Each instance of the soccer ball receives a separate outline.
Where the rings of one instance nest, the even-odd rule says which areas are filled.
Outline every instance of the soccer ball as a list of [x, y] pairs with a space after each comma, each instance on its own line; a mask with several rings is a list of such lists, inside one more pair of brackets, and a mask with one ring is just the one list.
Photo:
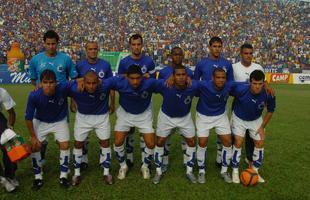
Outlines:
[[245, 186], [254, 186], [258, 181], [258, 175], [256, 171], [253, 169], [249, 168], [241, 172], [240, 176], [240, 180], [244, 187]]

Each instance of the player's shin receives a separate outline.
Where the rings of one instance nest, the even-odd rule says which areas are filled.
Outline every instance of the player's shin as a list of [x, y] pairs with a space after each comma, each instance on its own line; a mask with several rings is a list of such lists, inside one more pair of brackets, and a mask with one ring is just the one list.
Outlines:
[[125, 153], [124, 144], [120, 145], [122, 146], [115, 146], [114, 144], [114, 149], [116, 156], [117, 159], [121, 167], [123, 167], [123, 168], [127, 166], [125, 160]]
[[33, 152], [31, 155], [32, 162], [32, 166], [35, 177], [35, 179], [40, 179], [44, 178], [42, 176], [42, 170], [41, 157], [41, 153], [39, 152]]
[[216, 162], [220, 164], [222, 162], [221, 158], [223, 157], [221, 156], [222, 154], [223, 145], [218, 135], [217, 137], [216, 143], [217, 149], [217, 151]]
[[186, 153], [188, 157], [187, 165], [186, 169], [186, 173], [188, 174], [193, 172], [193, 168], [195, 163], [196, 157], [196, 147], [191, 147], [187, 146], [186, 151]]
[[238, 147], [233, 146], [232, 158], [231, 163], [232, 161], [232, 168], [237, 169], [239, 168], [239, 166], [241, 155], [241, 148], [236, 148]]
[[181, 146], [183, 154], [183, 164], [186, 165], [188, 160], [187, 159], [188, 157], [186, 153], [187, 145], [186, 141], [184, 137], [182, 137], [181, 142]]
[[126, 154], [127, 160], [129, 160], [132, 164], [133, 162], [133, 155], [134, 143], [133, 145], [134, 141], [134, 134], [130, 133], [126, 136]]
[[230, 165], [232, 153], [232, 146], [226, 147], [227, 146], [223, 146], [221, 155], [222, 159], [221, 158], [222, 162], [221, 174], [227, 172], [228, 166]]
[[110, 147], [104, 148], [105, 147], [100, 147], [100, 161], [99, 159], [100, 165], [103, 169], [103, 175], [106, 176], [110, 174], [109, 169], [110, 171], [111, 161], [111, 149]]
[[60, 150], [60, 160], [59, 158], [60, 164], [60, 178], [67, 178], [68, 172], [69, 159], [70, 151], [68, 150]]
[[264, 148], [260, 148], [254, 147], [253, 158], [253, 166], [254, 170], [258, 171], [258, 170], [260, 167], [262, 163], [264, 156]]
[[156, 167], [156, 173], [159, 175], [163, 174], [162, 173], [162, 164], [164, 152], [164, 147], [162, 147], [156, 146], [155, 148], [154, 155], [154, 159]]
[[144, 148], [145, 157], [143, 161], [142, 167], [149, 167], [149, 166], [151, 163], [154, 151], [154, 149], [151, 149], [147, 147]]
[[83, 150], [81, 149], [74, 148], [73, 151], [73, 159], [74, 171], [74, 175], [76, 176], [80, 176], [80, 167], [82, 160]]
[[198, 144], [197, 153], [197, 162], [199, 170], [199, 173], [205, 173], [205, 162], [207, 155], [207, 147], [200, 147]]
[[143, 163], [146, 156], [144, 148], [145, 150], [146, 146], [143, 136], [140, 136], [140, 142], [141, 156], [141, 162]]

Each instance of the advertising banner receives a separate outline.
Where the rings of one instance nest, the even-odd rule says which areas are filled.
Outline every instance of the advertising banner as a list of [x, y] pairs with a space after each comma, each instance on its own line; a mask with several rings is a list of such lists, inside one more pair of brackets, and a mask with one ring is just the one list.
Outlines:
[[302, 73], [298, 74], [292, 74], [293, 78], [293, 83], [296, 84], [310, 84], [310, 74], [307, 74]]
[[29, 76], [28, 72], [24, 71], [15, 71], [11, 72], [8, 70], [8, 66], [4, 64], [0, 65], [0, 84], [30, 84], [31, 82], [30, 76]]

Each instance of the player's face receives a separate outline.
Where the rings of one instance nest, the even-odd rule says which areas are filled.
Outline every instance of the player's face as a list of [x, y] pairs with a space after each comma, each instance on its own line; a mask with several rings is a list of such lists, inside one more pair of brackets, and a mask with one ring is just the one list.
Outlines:
[[45, 52], [49, 55], [55, 55], [57, 50], [57, 46], [58, 44], [56, 38], [46, 38], [45, 43], [44, 41]]
[[252, 79], [250, 83], [250, 89], [252, 94], [260, 94], [262, 90], [264, 85], [264, 81], [263, 80], [259, 81], [257, 81], [253, 79]]
[[131, 51], [134, 56], [140, 56], [142, 51], [142, 42], [140, 38], [139, 38], [135, 40], [133, 39], [131, 39], [130, 43], [130, 47]]
[[43, 90], [44, 95], [49, 96], [51, 96], [55, 94], [56, 82], [55, 80], [43, 79], [41, 82], [41, 86]]
[[142, 76], [139, 74], [129, 74], [127, 77], [128, 80], [130, 85], [134, 88], [138, 88], [140, 85], [142, 80]]
[[248, 64], [246, 65], [250, 65], [252, 61], [253, 57], [253, 49], [248, 48], [244, 48], [241, 52], [240, 55], [243, 63]]
[[99, 82], [98, 78], [95, 76], [85, 76], [84, 79], [84, 84], [85, 90], [89, 93], [94, 93], [96, 90], [98, 86]]
[[87, 58], [92, 59], [96, 59], [98, 54], [98, 50], [99, 51], [97, 43], [88, 43], [86, 47], [86, 50]]
[[222, 49], [222, 44], [219, 42], [213, 42], [211, 46], [209, 46], [209, 50], [211, 55], [216, 58], [220, 57], [220, 56]]
[[180, 49], [174, 49], [171, 55], [172, 63], [176, 65], [181, 65], [183, 60], [183, 51]]
[[176, 69], [174, 74], [175, 84], [178, 86], [185, 86], [186, 84], [187, 77], [186, 70], [184, 69]]
[[213, 76], [213, 80], [216, 88], [220, 89], [223, 88], [226, 82], [226, 72], [218, 71], [217, 70]]

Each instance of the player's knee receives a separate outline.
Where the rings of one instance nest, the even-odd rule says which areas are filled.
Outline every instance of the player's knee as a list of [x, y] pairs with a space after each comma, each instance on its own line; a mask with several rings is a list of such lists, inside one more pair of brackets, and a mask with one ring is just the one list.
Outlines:
[[198, 140], [198, 142], [199, 146], [203, 148], [207, 146], [208, 138], [206, 138], [200, 137]]
[[155, 143], [154, 140], [145, 140], [146, 147], [150, 149], [153, 149], [155, 147]]
[[222, 142], [223, 146], [228, 147], [230, 147], [232, 145], [232, 141], [230, 136], [225, 137], [227, 136], [223, 137], [222, 138]]
[[60, 150], [68, 150], [69, 148], [69, 142], [59, 142], [59, 146]]
[[196, 143], [195, 145], [195, 137], [191, 137], [193, 138], [186, 138], [186, 142], [189, 147], [195, 147]]
[[83, 146], [83, 142], [79, 141], [75, 141], [74, 146], [76, 149], [81, 149]]
[[163, 147], [166, 141], [166, 138], [162, 137], [157, 137], [156, 140], [156, 145], [159, 147]]
[[106, 140], [100, 140], [100, 142], [99, 142], [101, 147], [105, 148], [109, 147], [109, 140], [108, 139]]
[[256, 148], [263, 148], [264, 144], [264, 140], [254, 140], [254, 144]]

